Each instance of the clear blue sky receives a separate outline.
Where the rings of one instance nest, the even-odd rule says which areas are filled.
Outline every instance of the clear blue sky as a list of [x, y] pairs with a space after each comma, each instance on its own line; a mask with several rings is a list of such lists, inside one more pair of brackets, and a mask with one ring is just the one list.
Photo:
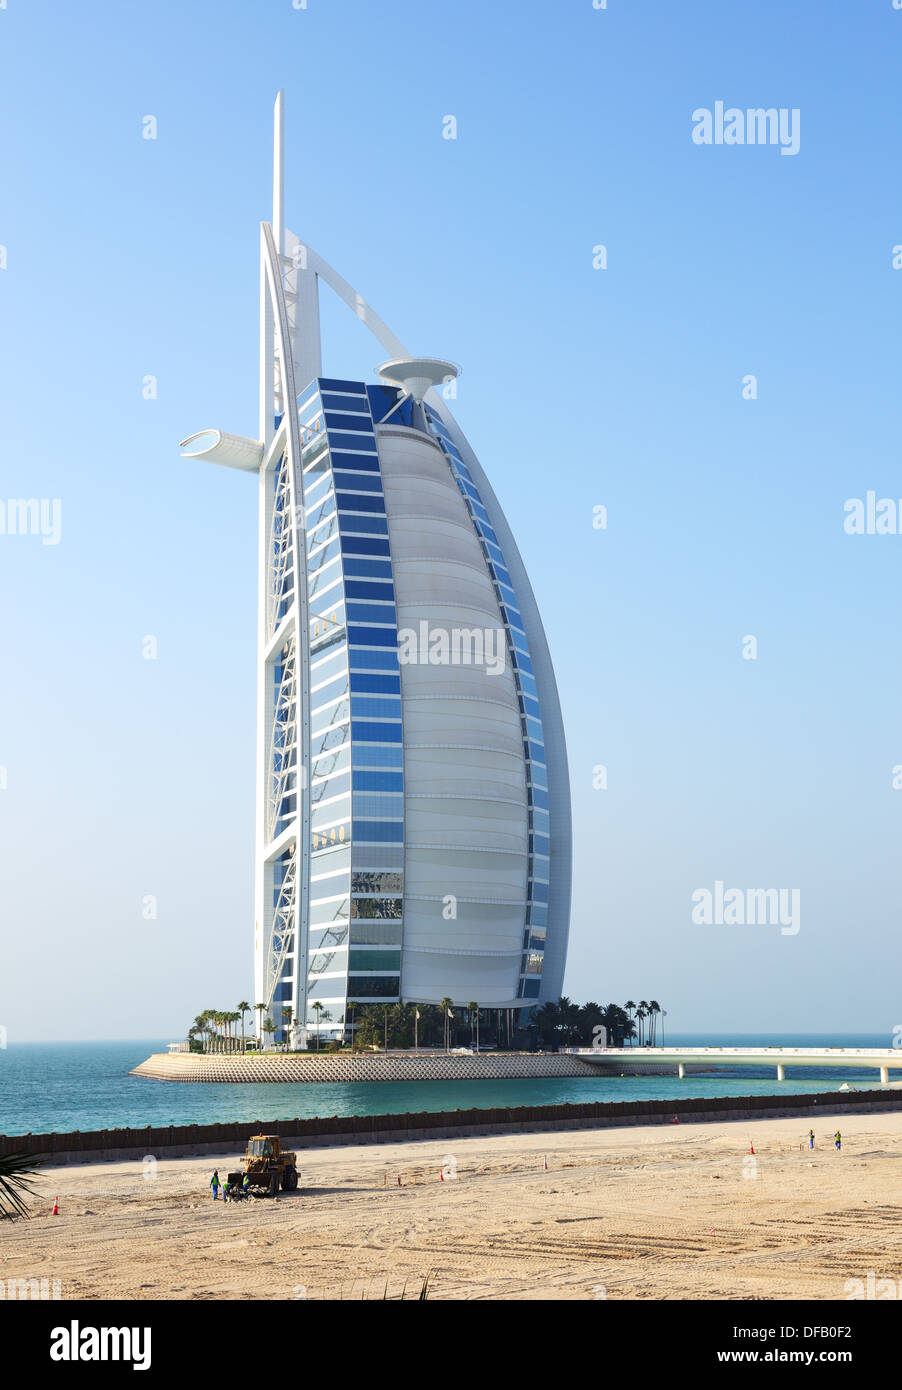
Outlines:
[[[0, 497], [62, 498], [62, 540], [0, 536], [3, 650], [0, 725], [1, 1021], [16, 1038], [180, 1035], [197, 1011], [251, 996], [256, 496], [251, 478], [180, 460], [176, 441], [205, 426], [255, 433], [259, 221], [270, 216], [271, 103], [286, 88], [287, 222], [355, 284], [410, 348], [464, 365], [457, 414], [506, 508], [542, 609], [562, 695], [573, 786], [576, 870], [567, 991], [576, 998], [661, 1000], [671, 1029], [886, 1031], [902, 1020], [898, 999], [901, 794], [891, 783], [902, 754], [901, 536], [845, 536], [842, 504], [869, 491], [900, 499], [899, 321], [902, 272], [892, 270], [892, 246], [902, 242], [899, 93], [902, 17], [889, 0], [672, 4], [672, 0], [523, 2], [322, 0], [135, 5], [10, 0], [0, 15], [0, 238], [8, 259], [0, 278]], [[690, 894], [720, 879], [729, 887], [800, 888], [801, 931], [692, 925]], [[690, 113], [716, 103], [800, 109], [801, 149], [694, 145]], [[327, 370], [369, 378], [381, 351], [342, 307], [325, 312]], [[741, 398], [744, 375], [758, 377], [758, 400]], [[759, 640], [757, 661], [740, 656], [746, 634]], [[441, 138], [446, 114], [460, 123], [456, 142]], [[158, 660], [142, 660], [144, 636], [157, 637]], [[608, 270], [592, 269], [595, 245], [607, 246]], [[158, 898], [158, 920], [141, 917], [146, 894]], [[158, 399], [141, 398], [145, 375], [158, 378]], [[608, 790], [592, 789], [596, 765], [608, 767]], [[608, 530], [592, 529], [597, 504], [608, 507]], [[157, 117], [158, 139], [142, 139], [144, 116]]]

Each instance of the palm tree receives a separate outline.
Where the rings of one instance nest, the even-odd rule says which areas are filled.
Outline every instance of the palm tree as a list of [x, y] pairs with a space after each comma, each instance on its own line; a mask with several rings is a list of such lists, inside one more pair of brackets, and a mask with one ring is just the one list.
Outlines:
[[37, 1160], [22, 1151], [0, 1157], [0, 1216], [12, 1219], [29, 1216], [27, 1198], [35, 1193], [32, 1178], [36, 1175]]
[[293, 1014], [291, 1006], [287, 1005], [283, 1005], [282, 1010], [282, 1026], [285, 1031], [285, 1047], [287, 1052], [289, 1046]]
[[271, 1018], [266, 1018], [263, 1023], [263, 1032], [267, 1035], [267, 1039], [271, 1042], [271, 1036], [275, 1031], [275, 1026]]
[[635, 1002], [630, 999], [623, 1006], [631, 1020], [636, 1007]]
[[639, 1043], [641, 1047], [643, 1044], [644, 1020], [648, 1015], [648, 1003], [644, 1000], [640, 1000], [635, 1016], [640, 1020], [639, 1033]]
[[257, 1014], [257, 1029], [258, 1047], [260, 1047], [263, 1039], [262, 1016], [267, 1005], [261, 1002], [254, 1005], [254, 1010]]
[[657, 1016], [661, 1011], [659, 1003], [654, 999], [649, 1001], [648, 1005], [651, 1016], [651, 1041], [653, 1047], [656, 1042], [656, 1032]]
[[312, 1005], [312, 1009], [316, 1016], [317, 1027], [316, 1034], [316, 1044], [317, 1052], [319, 1049], [320, 1038], [319, 1033], [321, 1021], [320, 1017], [324, 1007], [319, 1001], [315, 1001]]
[[592, 1046], [597, 1037], [596, 1029], [601, 1026], [607, 1031], [602, 1015], [603, 1010], [601, 1005], [593, 1001], [588, 1001], [579, 1008], [579, 1024], [578, 1041], [581, 1046]]
[[478, 1053], [478, 1023], [479, 1007], [477, 1001], [472, 1001], [467, 1005], [467, 1009], [470, 1021], [471, 1033], [471, 1048], [473, 1045], [473, 1021], [475, 1016], [476, 1036], [476, 1050]]
[[358, 1001], [348, 999], [347, 1008], [350, 1015], [349, 1028], [351, 1045], [354, 1046], [354, 1012], [358, 1005]]
[[628, 1038], [632, 1040], [636, 1033], [636, 1026], [624, 1008], [610, 1002], [601, 1012], [600, 1020], [604, 1027], [611, 1045], [618, 1047], [623, 1046], [624, 1040]]
[[251, 1009], [251, 1005], [245, 1001], [241, 1001], [237, 1006], [241, 1021], [242, 1043], [242, 1053], [246, 1051], [245, 1040], [245, 1015]]
[[449, 997], [444, 997], [440, 1002], [439, 1006], [442, 1010], [444, 1022], [444, 1046], [446, 1053], [449, 1049], [450, 1043], [450, 1018], [449, 1016], [453, 1001]]
[[570, 1045], [579, 1039], [580, 1026], [579, 1007], [569, 997], [563, 996], [557, 1001], [557, 1008], [559, 1016], [558, 1030], [564, 1043]]
[[557, 1004], [552, 1001], [548, 1001], [536, 1010], [533, 1019], [538, 1028], [539, 1036], [544, 1044], [553, 1045], [557, 1039], [557, 1033], [561, 1023], [560, 1011]]

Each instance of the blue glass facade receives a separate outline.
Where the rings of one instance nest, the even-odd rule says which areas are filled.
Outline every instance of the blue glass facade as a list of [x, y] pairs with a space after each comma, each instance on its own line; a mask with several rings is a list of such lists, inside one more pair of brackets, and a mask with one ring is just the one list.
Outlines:
[[307, 530], [311, 713], [311, 856], [308, 935], [307, 1022], [331, 1029], [344, 1024], [347, 1000], [394, 1001], [399, 998], [402, 931], [404, 808], [401, 695], [394, 585], [380, 465], [368, 395], [362, 383], [319, 378], [299, 397], [304, 503]]

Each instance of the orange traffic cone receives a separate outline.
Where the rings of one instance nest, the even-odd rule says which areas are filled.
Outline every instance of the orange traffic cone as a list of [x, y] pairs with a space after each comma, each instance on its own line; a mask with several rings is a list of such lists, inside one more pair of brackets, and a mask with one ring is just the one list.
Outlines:
[[443, 1170], [440, 1169], [440, 1173], [439, 1175], [440, 1181], [444, 1181], [444, 1177]]
[[58, 1203], [59, 1201], [58, 1196], [55, 1199], [54, 1205], [51, 1214], [55, 1216], [59, 1214], [59, 1210]]
[[753, 1155], [754, 1155], [755, 1152], [752, 1141], [750, 1141], [749, 1146], [749, 1153]]

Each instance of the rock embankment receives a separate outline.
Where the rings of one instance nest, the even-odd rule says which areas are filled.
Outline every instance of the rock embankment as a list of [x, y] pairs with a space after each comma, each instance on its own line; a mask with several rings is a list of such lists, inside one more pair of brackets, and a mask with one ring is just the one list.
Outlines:
[[169, 1081], [192, 1082], [254, 1083], [343, 1082], [507, 1079], [518, 1078], [583, 1077], [595, 1071], [591, 1064], [571, 1055], [557, 1054], [502, 1053], [470, 1055], [436, 1053], [376, 1054], [280, 1054], [262, 1055], [177, 1053], [155, 1054], [135, 1068], [131, 1074]]

